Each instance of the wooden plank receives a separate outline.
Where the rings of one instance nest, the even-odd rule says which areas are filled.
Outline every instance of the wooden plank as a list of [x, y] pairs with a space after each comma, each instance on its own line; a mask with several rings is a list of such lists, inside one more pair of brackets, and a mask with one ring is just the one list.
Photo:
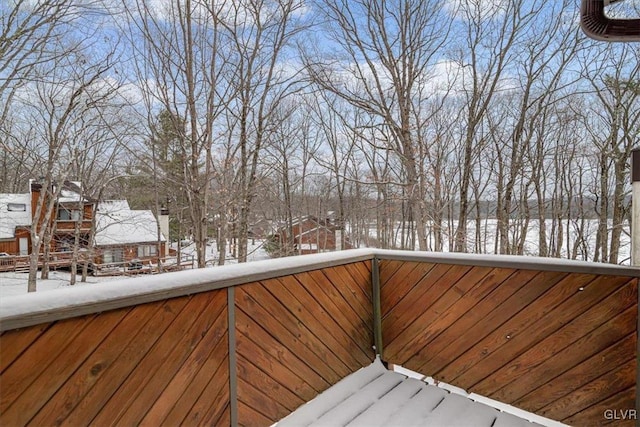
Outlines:
[[367, 329], [361, 320], [358, 316], [330, 283], [317, 283], [311, 274], [304, 273], [296, 275], [296, 279], [314, 296], [323, 307], [325, 307], [332, 318], [352, 341], [353, 345], [359, 348], [369, 361], [373, 360], [374, 354], [372, 349], [373, 343], [373, 336]]
[[[323, 341], [311, 333], [307, 326], [294, 316], [268, 291], [260, 284], [249, 286], [236, 287], [236, 307], [252, 318], [256, 323], [260, 325], [281, 345], [288, 348], [295, 349], [296, 354], [300, 354], [320, 375], [332, 384], [348, 374], [349, 370]], [[293, 310], [302, 310], [295, 300], [288, 302]], [[282, 283], [275, 281], [268, 284], [275, 289], [282, 288]]]
[[412, 307], [414, 302], [413, 298], [418, 298], [422, 296], [453, 267], [445, 264], [435, 265], [426, 264], [417, 266], [404, 277], [401, 276], [387, 283], [386, 287], [381, 290], [382, 327], [384, 332], [383, 339], [386, 348], [402, 332], [402, 328], [397, 331], [397, 324], [406, 325], [408, 315], [416, 318], [416, 314]]
[[[406, 367], [415, 371], [429, 375], [433, 375], [453, 360], [459, 357], [487, 334], [490, 327], [500, 324], [507, 320], [510, 313], [502, 310], [497, 310], [501, 302], [512, 301], [520, 290], [538, 273], [534, 271], [520, 270], [515, 273], [507, 280], [469, 310], [430, 343], [431, 350], [424, 359], [410, 359], [412, 362], [407, 362]], [[384, 359], [393, 363], [393, 359]]]
[[476, 305], [497, 288], [516, 271], [512, 269], [498, 268], [493, 268], [483, 279], [478, 281], [473, 288], [461, 296], [455, 305], [444, 311], [430, 321], [424, 331], [424, 335], [416, 338], [416, 348], [423, 347], [411, 357], [407, 363], [413, 365], [427, 358], [433, 352], [431, 344], [433, 341], [438, 339], [439, 335], [449, 328], [463, 316], [470, 311], [475, 309]]
[[[318, 393], [324, 390], [341, 378], [327, 366], [325, 366], [325, 361], [320, 358], [294, 336], [288, 340], [288, 346], [283, 345], [263, 328], [264, 324], [258, 324], [241, 310], [236, 311], [236, 325], [238, 333], [237, 350], [238, 354], [257, 359], [261, 358], [273, 369], [288, 369], [300, 378], [300, 382], [293, 381], [292, 384], [299, 384], [295, 387], [305, 388], [305, 383]], [[292, 389], [290, 385], [290, 390], [302, 393], [296, 388]], [[274, 363], [270, 358], [275, 359], [279, 364]], [[264, 355], [269, 354], [269, 359]], [[287, 373], [277, 375], [287, 375]]]
[[[161, 422], [165, 425], [178, 425], [183, 424], [192, 425], [201, 421], [201, 417], [207, 412], [212, 402], [223, 407], [228, 405], [228, 399], [225, 403], [217, 401], [223, 390], [228, 390], [228, 334], [226, 330], [221, 340], [216, 344], [211, 353], [204, 362], [199, 374], [194, 377], [180, 398]], [[202, 406], [197, 408], [198, 404]]]
[[436, 269], [436, 264], [424, 263], [407, 263], [407, 267], [402, 267], [390, 278], [381, 287], [380, 292], [382, 316], [383, 321], [387, 319], [390, 314], [396, 307], [399, 302], [428, 274], [432, 282], [436, 280], [444, 274], [447, 270], [447, 266], [443, 265]]
[[250, 384], [291, 412], [306, 402], [286, 387], [281, 384], [274, 378], [269, 370], [266, 372], [258, 368], [257, 363], [242, 356], [238, 358], [238, 378]]
[[[442, 369], [437, 370], [433, 378], [452, 384], [467, 383], [468, 370], [473, 367], [489, 353], [495, 349], [496, 344], [500, 338], [505, 339], [509, 335], [511, 328], [521, 328], [527, 325], [528, 318], [517, 314], [524, 308], [533, 303], [543, 294], [566, 276], [566, 273], [548, 272], [539, 272], [532, 280], [493, 310], [487, 316], [468, 331], [458, 331], [463, 339], [482, 337], [472, 347], [468, 348], [457, 358], [450, 358]], [[500, 330], [500, 334], [493, 331]]]
[[368, 273], [367, 274], [369, 278], [371, 276], [372, 268], [372, 259], [368, 259], [368, 260], [361, 261], [361, 263], [364, 267]]
[[[627, 360], [629, 355], [636, 351], [637, 339], [635, 331], [619, 342], [615, 343], [557, 376], [553, 376], [558, 370], [562, 370], [563, 366], [545, 362], [549, 364], [548, 373], [549, 381], [537, 389], [531, 389], [528, 394], [514, 402], [514, 406], [521, 408], [534, 413], [546, 406], [568, 394], [573, 390], [580, 388], [589, 382], [621, 365]], [[569, 353], [573, 352], [571, 347], [567, 347], [558, 357], [562, 359], [568, 359]]]
[[[294, 367], [288, 366], [285, 362], [295, 356], [289, 355], [281, 360], [263, 349], [250, 338], [242, 334], [239, 334], [242, 340], [239, 350], [239, 357], [249, 360], [294, 395], [300, 400], [306, 402], [316, 397], [319, 393], [309, 382], [308, 377], [301, 377], [302, 374], [297, 370], [298, 364]], [[328, 388], [329, 384], [325, 382], [316, 386], [321, 390]], [[305, 371], [310, 368], [304, 366]], [[281, 349], [276, 349], [277, 353]], [[323, 379], [319, 378], [320, 382]]]
[[104, 375], [108, 368], [120, 357], [122, 352], [131, 344], [136, 334], [149, 320], [153, 318], [161, 307], [161, 304], [145, 304], [131, 309], [95, 350], [65, 382], [55, 394], [41, 409], [31, 421], [32, 425], [42, 425], [59, 424], [68, 416], [91, 388], [104, 379]]
[[[538, 297], [530, 301], [513, 315], [508, 321], [496, 328], [470, 351], [466, 354], [471, 357], [465, 369], [460, 369], [455, 377], [451, 378], [451, 370], [447, 371], [451, 382], [456, 381], [459, 386], [466, 389], [475, 388], [476, 384], [520, 354], [533, 344], [544, 338], [539, 329], [541, 324], [545, 329], [544, 333], [550, 333], [562, 325], [547, 323], [543, 320], [557, 307], [579, 292], [579, 288], [583, 287], [593, 280], [594, 275], [566, 275], [552, 287]], [[533, 329], [528, 328], [535, 325]]]
[[[442, 313], [449, 309], [449, 307], [489, 272], [489, 268], [480, 268], [473, 273], [471, 267], [465, 266], [448, 266], [449, 268], [437, 281], [430, 283], [429, 275], [425, 276], [407, 295], [396, 307], [393, 317], [389, 316], [390, 321], [386, 327], [383, 319], [383, 330], [389, 330], [383, 339], [389, 355], [401, 364], [405, 362], [423, 348], [425, 342], [429, 337], [424, 333], [427, 326]], [[438, 266], [431, 271], [437, 270], [440, 266]]]
[[[539, 411], [540, 415], [565, 422], [571, 420], [571, 425], [574, 425], [576, 419], [575, 416], [593, 406], [600, 406], [598, 403], [630, 388], [634, 387], [636, 382], [636, 361], [633, 359], [628, 361], [614, 370], [590, 382], [583, 387], [546, 406]], [[633, 409], [635, 401], [635, 395], [631, 395], [630, 398], [631, 405], [628, 409]], [[619, 406], [617, 409], [627, 409]], [[614, 409], [614, 407], [609, 407], [609, 409]]]
[[421, 265], [435, 265], [435, 263], [422, 262], [418, 261], [413, 261], [391, 260], [381, 259], [379, 263], [380, 283], [381, 289], [391, 283], [396, 283], [402, 281], [397, 278], [407, 277], [408, 274], [417, 267]]
[[217, 298], [212, 301], [207, 308], [207, 315], [216, 319], [181, 365], [176, 373], [164, 388], [140, 423], [152, 426], [160, 425], [194, 380], [196, 376], [206, 376], [210, 374], [202, 369], [212, 352], [219, 344], [227, 334], [226, 292], [217, 292]]
[[[594, 280], [548, 315], [533, 324], [518, 336], [512, 337], [508, 344], [512, 344], [510, 352], [499, 351], [504, 359], [515, 353], [513, 347], [526, 349], [526, 351], [510, 361], [501, 368], [492, 372], [490, 376], [473, 386], [474, 391], [506, 403], [511, 403], [531, 390], [540, 386], [545, 380], [547, 367], [539, 368], [548, 360], [553, 367], [573, 365], [581, 360], [585, 360], [602, 349], [593, 345], [584, 352], [577, 353], [574, 343], [627, 308], [637, 303], [637, 297], [634, 289], [630, 286], [625, 286], [604, 299], [601, 299], [614, 289], [615, 279], [601, 276], [600, 280]], [[617, 336], [621, 340], [629, 331], [610, 331], [609, 337]], [[561, 351], [567, 347], [571, 347], [571, 352], [565, 354], [565, 358], [558, 357]], [[483, 369], [483, 363], [476, 369]]]
[[[636, 391], [636, 386], [629, 389], [624, 390], [609, 398], [563, 421], [567, 424], [572, 425], [590, 427], [598, 427], [604, 425], [614, 425], [617, 427], [631, 427], [636, 425], [638, 415], [632, 416], [629, 411], [634, 409], [635, 402], [634, 399]], [[610, 411], [615, 409], [615, 413], [608, 412], [607, 414], [611, 419], [605, 419], [605, 411]], [[627, 416], [623, 420], [623, 413]]]
[[[240, 403], [252, 408], [270, 421], [269, 425], [279, 420], [287, 415], [291, 412], [277, 401], [264, 393], [264, 391], [257, 388], [251, 383], [244, 380], [243, 378], [239, 377], [238, 380], [238, 393], [239, 409], [240, 407]], [[242, 417], [239, 413], [239, 423], [243, 425]]]
[[2, 384], [2, 393], [0, 393], [0, 414], [4, 414], [6, 410], [40, 375], [48, 366], [60, 357], [70, 343], [96, 316], [92, 315], [58, 322], [48, 329], [14, 361], [9, 368], [0, 374], [0, 384]]
[[156, 305], [160, 307], [150, 321], [140, 326], [139, 330], [134, 336], [130, 345], [126, 346], [123, 352], [108, 366], [102, 370], [100, 381], [95, 384], [76, 405], [63, 421], [62, 425], [74, 426], [86, 424], [95, 417], [117, 391], [123, 382], [137, 369], [140, 362], [161, 335], [185, 306], [189, 300], [189, 297], [183, 297], [147, 304], [151, 306]]
[[262, 414], [258, 412], [250, 406], [240, 401], [238, 404], [238, 411], [239, 415], [238, 424], [240, 427], [244, 427], [269, 426], [273, 424], [275, 420], [272, 420]]
[[11, 425], [23, 425], [33, 418], [42, 407], [75, 371], [130, 310], [122, 309], [100, 314], [93, 318], [91, 322], [76, 335], [62, 354], [61, 358], [48, 366], [24, 391], [18, 399], [2, 412], [2, 424]]
[[[579, 274], [581, 275], [568, 275], [548, 291], [520, 311], [510, 320], [495, 330], [482, 341], [482, 354], [472, 372], [461, 373], [464, 377], [464, 385], [460, 386], [477, 390], [482, 390], [486, 394], [490, 394], [506, 381], [511, 381], [513, 377], [505, 374], [500, 378], [489, 377], [482, 385], [478, 385], [488, 374], [493, 373], [551, 334], [612, 291], [594, 286], [589, 285], [596, 277], [592, 275]], [[579, 289], [586, 289], [582, 293]]]
[[[226, 306], [226, 290], [219, 290], [196, 295], [192, 298], [195, 300], [199, 299], [203, 305], [194, 310], [191, 314], [196, 318], [190, 328], [177, 340], [171, 343], [171, 347], [165, 347], [164, 351], [166, 358], [158, 365], [157, 369], [149, 379], [129, 406], [122, 414], [117, 422], [128, 425], [138, 424], [146, 413], [150, 410], [163, 391], [169, 386], [171, 381], [187, 361], [192, 353], [207, 336], [217, 318], [217, 311]], [[214, 337], [219, 337], [223, 332], [223, 327], [214, 333]], [[213, 310], [214, 315], [210, 315]]]
[[50, 327], [51, 323], [44, 323], [46, 324], [37, 325], [22, 329], [7, 331], [0, 334], [0, 374], [6, 370], [15, 360], [21, 356], [31, 344], [35, 341]]
[[[348, 311], [354, 313], [359, 320], [360, 324], [364, 327], [363, 333], [368, 334], [366, 335], [372, 334], [373, 327], [372, 322], [372, 310], [363, 310], [361, 305], [356, 302], [356, 296], [352, 293], [348, 291], [348, 286], [346, 286], [341, 282], [332, 282], [321, 270], [309, 271], [308, 274], [314, 281], [322, 286], [326, 293], [330, 294], [334, 300], [343, 300], [348, 307]], [[367, 303], [370, 307], [371, 302]]]
[[341, 294], [347, 299], [352, 307], [359, 315], [362, 320], [367, 324], [372, 324], [372, 310], [371, 301], [359, 286], [355, 285], [350, 281], [345, 281], [345, 277], [350, 277], [341, 265], [337, 267], [323, 269], [322, 272], [336, 287]]
[[181, 362], [185, 352], [208, 327], [209, 319], [202, 315], [213, 296], [213, 291], [192, 296], [184, 307], [145, 355], [134, 371], [130, 373], [125, 382], [121, 384], [117, 392], [105, 403], [92, 422], [96, 424], [123, 423], [137, 424], [165, 385], [162, 380], [168, 376]]
[[362, 262], [343, 265], [343, 268], [347, 270], [353, 278], [355, 278], [357, 283], [361, 288], [370, 301], [372, 297], [371, 272], [367, 265], [371, 263], [371, 260], [366, 262]]
[[[319, 288], [313, 294], [291, 275], [275, 279], [281, 283], [280, 287], [270, 285], [267, 289], [277, 298], [317, 337], [324, 342], [348, 369], [345, 376], [361, 367], [369, 365], [374, 357], [356, 347], [352, 337], [349, 333], [341, 328], [334, 318], [334, 313], [330, 310], [334, 305], [325, 305], [324, 294]], [[294, 314], [295, 300], [297, 300], [297, 310]], [[308, 285], [313, 286], [313, 282], [309, 282]]]
[[[203, 392], [195, 402], [187, 415], [179, 424], [184, 426], [199, 425], [230, 425], [230, 406], [228, 357], [228, 356], [223, 359], [222, 363], [215, 373], [211, 378]], [[164, 425], [178, 425], [178, 423], [171, 424], [171, 413]], [[227, 422], [223, 422], [226, 418]]]
[[[620, 371], [616, 374], [608, 373], [604, 375], [584, 386], [540, 409], [538, 413], [545, 416], [555, 419], [562, 420], [587, 407], [586, 402], [607, 397], [600, 386], [606, 381], [617, 383], [627, 381], [635, 385], [635, 371], [634, 369], [633, 375], [625, 380], [620, 375]], [[611, 341], [615, 342], [617, 340], [609, 338], [609, 334], [616, 335], [616, 331], [621, 330], [625, 330], [629, 331], [629, 324], [635, 324], [636, 318], [636, 307], [631, 307], [599, 328], [591, 334], [585, 336], [580, 344], [581, 348], [574, 349], [579, 353], [586, 345], [593, 345], [597, 347], [603, 347], [602, 340], [606, 344], [611, 345]], [[633, 355], [633, 364], [635, 370], [635, 354]]]
[[228, 405], [224, 408], [217, 412], [212, 412], [212, 417], [205, 420], [201, 425], [218, 426], [231, 426], [232, 424], [230, 414], [231, 412]]
[[407, 264], [409, 262], [399, 260], [379, 259], [379, 267], [380, 283], [381, 287], [392, 277], [399, 268]]

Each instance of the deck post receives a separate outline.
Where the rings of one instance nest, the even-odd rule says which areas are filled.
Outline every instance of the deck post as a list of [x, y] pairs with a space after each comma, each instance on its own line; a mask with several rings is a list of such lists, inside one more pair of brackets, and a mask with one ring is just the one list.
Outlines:
[[381, 305], [380, 290], [379, 267], [377, 255], [372, 258], [372, 268], [371, 272], [373, 308], [373, 326], [374, 338], [375, 352], [380, 358], [382, 361], [383, 347], [381, 316]]
[[227, 300], [228, 322], [228, 340], [229, 384], [229, 396], [230, 418], [230, 426], [238, 426], [238, 412], [237, 389], [237, 368], [235, 322], [235, 287], [230, 285], [227, 289], [228, 302]]
[[632, 189], [632, 206], [631, 229], [631, 264], [634, 266], [640, 266], [640, 149], [634, 149], [631, 154], [631, 167]]

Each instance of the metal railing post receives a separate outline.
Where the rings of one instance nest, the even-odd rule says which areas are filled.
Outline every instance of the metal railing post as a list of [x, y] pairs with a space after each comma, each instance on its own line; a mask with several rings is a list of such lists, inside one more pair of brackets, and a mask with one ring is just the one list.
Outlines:
[[227, 300], [228, 321], [228, 340], [229, 384], [229, 394], [230, 416], [230, 422], [231, 426], [238, 426], [238, 412], [237, 389], [237, 368], [236, 345], [235, 310], [235, 287], [230, 285], [227, 289], [228, 301]]
[[373, 322], [374, 342], [376, 355], [380, 356], [381, 361], [382, 360], [383, 348], [382, 330], [381, 321], [381, 308], [380, 287], [379, 268], [377, 255], [372, 258], [372, 265], [371, 278], [372, 282], [373, 316]]

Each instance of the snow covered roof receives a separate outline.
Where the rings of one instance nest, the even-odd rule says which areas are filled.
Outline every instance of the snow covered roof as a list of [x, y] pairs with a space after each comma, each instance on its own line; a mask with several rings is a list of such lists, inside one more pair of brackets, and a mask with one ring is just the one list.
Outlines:
[[[126, 200], [113, 200], [98, 203], [96, 233], [95, 241], [97, 246], [103, 246], [129, 244], [151, 242], [157, 242], [157, 222], [155, 217], [150, 210], [131, 210]], [[161, 235], [161, 241], [166, 241], [165, 237]]]
[[327, 227], [321, 225], [316, 227], [305, 231], [297, 235], [296, 237], [320, 232], [322, 229], [331, 232], [333, 231], [331, 230]]
[[81, 197], [82, 187], [80, 182], [70, 181], [72, 182], [65, 182], [65, 186], [61, 190], [60, 194], [58, 198], [58, 202], [61, 203], [79, 202], [82, 200], [86, 202], [89, 200]]
[[16, 194], [0, 193], [0, 239], [11, 239], [15, 237], [15, 228], [18, 226], [31, 226], [31, 217], [30, 194]]
[[[468, 397], [386, 369], [378, 359], [370, 365], [348, 376], [277, 423], [277, 427], [320, 425], [343, 426], [380, 426], [395, 425], [448, 426], [507, 427], [533, 427], [541, 425], [507, 412], [501, 411], [491, 406], [475, 401]], [[548, 425], [559, 425], [553, 421], [537, 419]], [[527, 414], [534, 418], [535, 414]]]

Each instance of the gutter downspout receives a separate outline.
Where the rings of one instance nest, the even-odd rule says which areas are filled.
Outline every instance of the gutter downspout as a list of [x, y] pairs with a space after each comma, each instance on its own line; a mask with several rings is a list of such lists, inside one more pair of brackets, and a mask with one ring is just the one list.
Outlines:
[[640, 19], [613, 19], [608, 17], [605, 12], [605, 7], [621, 0], [582, 0], [581, 6], [580, 17], [581, 28], [586, 35], [594, 40], [613, 42], [618, 41], [622, 42], [635, 41], [640, 41]]

